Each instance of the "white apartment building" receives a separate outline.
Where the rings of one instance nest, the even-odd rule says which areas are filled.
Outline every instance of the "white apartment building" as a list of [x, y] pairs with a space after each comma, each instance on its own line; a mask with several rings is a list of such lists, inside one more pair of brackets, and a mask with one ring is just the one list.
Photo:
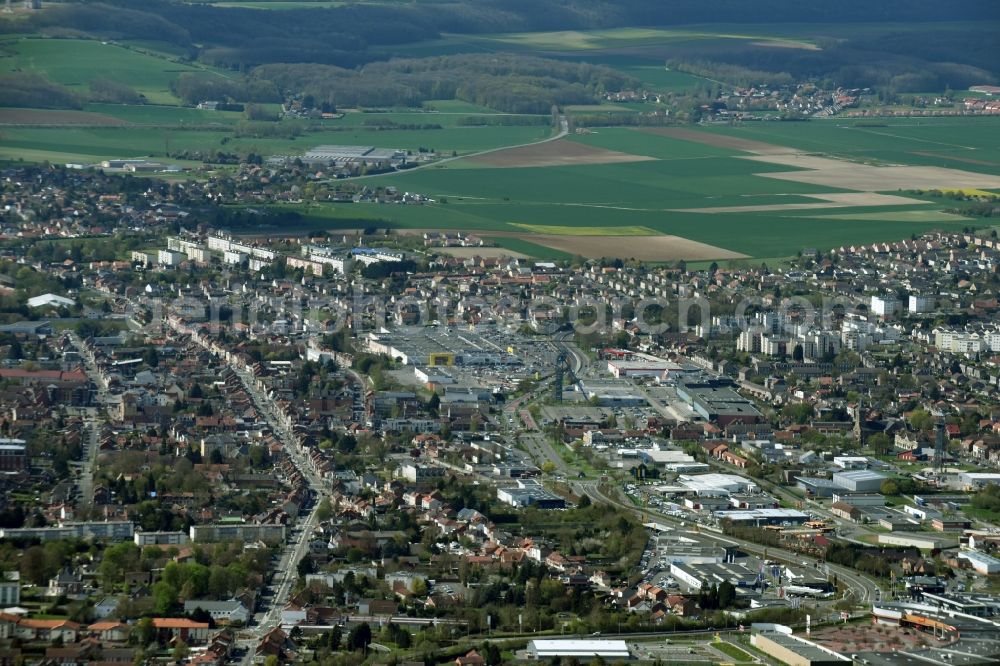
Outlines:
[[872, 313], [881, 317], [887, 317], [896, 314], [900, 307], [900, 301], [893, 295], [889, 294], [884, 296], [872, 296], [870, 308]]

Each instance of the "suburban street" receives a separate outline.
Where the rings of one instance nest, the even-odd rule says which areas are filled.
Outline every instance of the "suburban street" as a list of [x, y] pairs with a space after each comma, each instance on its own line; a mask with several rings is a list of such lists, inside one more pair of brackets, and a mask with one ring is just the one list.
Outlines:
[[85, 412], [84, 424], [84, 434], [82, 440], [83, 453], [79, 471], [78, 482], [79, 495], [76, 503], [81, 508], [90, 506], [93, 502], [94, 484], [94, 472], [100, 444], [100, 431], [108, 396], [107, 385], [97, 366], [93, 354], [75, 332], [69, 332], [68, 337], [84, 363], [84, 370], [98, 390], [96, 407], [88, 407]]
[[[281, 442], [284, 450], [314, 494], [312, 507], [307, 517], [297, 522], [288, 541], [283, 550], [270, 585], [273, 593], [269, 601], [261, 600], [267, 605], [254, 618], [258, 621], [239, 634], [238, 644], [244, 651], [243, 664], [254, 664], [256, 647], [265, 635], [280, 624], [282, 610], [286, 604], [298, 575], [298, 564], [307, 551], [310, 538], [318, 521], [317, 516], [322, 497], [328, 494], [328, 490], [309, 459], [302, 451], [285, 415], [281, 413], [273, 399], [261, 390], [255, 377], [246, 369], [227, 360], [228, 365], [240, 380], [261, 415]], [[200, 338], [192, 337], [194, 341], [218, 356], [224, 357], [220, 349]], [[166, 323], [179, 332], [192, 333], [169, 319]]]

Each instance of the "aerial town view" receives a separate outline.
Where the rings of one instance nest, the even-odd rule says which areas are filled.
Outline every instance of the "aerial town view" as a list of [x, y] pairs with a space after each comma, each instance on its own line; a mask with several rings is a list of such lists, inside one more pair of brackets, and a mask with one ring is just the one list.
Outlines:
[[972, 666], [1000, 664], [1000, 6], [992, 0], [754, 0], [239, 0], [8, 0], [0, 5], [0, 666], [171, 665], [373, 665]]

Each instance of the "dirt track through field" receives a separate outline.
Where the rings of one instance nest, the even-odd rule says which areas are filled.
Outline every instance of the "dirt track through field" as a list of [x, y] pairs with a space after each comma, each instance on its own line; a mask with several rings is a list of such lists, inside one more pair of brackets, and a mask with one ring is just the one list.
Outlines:
[[513, 168], [607, 164], [656, 160], [655, 158], [599, 148], [576, 142], [561, 139], [558, 140], [495, 151], [485, 154], [468, 158], [469, 162], [497, 168]]

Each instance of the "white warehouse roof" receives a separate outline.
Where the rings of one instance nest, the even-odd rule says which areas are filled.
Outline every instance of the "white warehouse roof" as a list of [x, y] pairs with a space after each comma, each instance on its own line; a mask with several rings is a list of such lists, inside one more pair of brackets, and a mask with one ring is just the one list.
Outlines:
[[71, 299], [49, 293], [31, 298], [27, 302], [28, 306], [32, 308], [51, 305], [71, 307], [76, 303]]
[[725, 493], [754, 492], [757, 488], [756, 484], [740, 476], [732, 474], [710, 473], [694, 475], [684, 474], [679, 475], [678, 482], [699, 494], [712, 493]]
[[529, 642], [528, 652], [531, 657], [537, 659], [547, 659], [553, 657], [594, 657], [599, 656], [603, 658], [627, 658], [631, 656], [625, 640], [585, 640], [563, 639], [561, 640], [533, 640]]

